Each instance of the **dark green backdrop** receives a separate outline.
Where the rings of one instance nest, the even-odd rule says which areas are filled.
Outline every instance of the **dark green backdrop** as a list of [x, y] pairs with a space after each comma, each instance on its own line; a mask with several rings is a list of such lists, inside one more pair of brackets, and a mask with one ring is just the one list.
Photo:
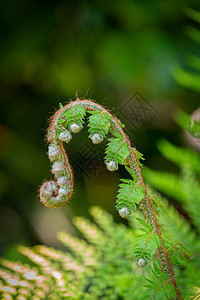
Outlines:
[[199, 47], [186, 35], [186, 27], [192, 23], [183, 12], [186, 6], [199, 9], [195, 2], [179, 0], [163, 1], [134, 1], [128, 0], [102, 1], [52, 1], [20, 0], [16, 1], [2, 0], [0, 9], [1, 39], [0, 92], [1, 101], [0, 142], [0, 224], [1, 254], [9, 256], [13, 254], [14, 246], [19, 243], [30, 245], [41, 243], [56, 245], [56, 231], [62, 229], [73, 232], [71, 221], [72, 215], [87, 215], [87, 207], [93, 204], [102, 206], [114, 214], [116, 221], [120, 221], [115, 211], [114, 204], [119, 177], [126, 172], [121, 167], [118, 173], [111, 174], [105, 170], [103, 162], [103, 146], [93, 147], [87, 138], [87, 131], [83, 130], [67, 147], [75, 175], [75, 191], [69, 207], [56, 210], [44, 209], [39, 202], [38, 193], [39, 187], [43, 180], [50, 178], [50, 166], [46, 154], [47, 146], [44, 140], [49, 118], [61, 102], [65, 103], [69, 98], [75, 99], [76, 91], [80, 98], [89, 97], [111, 109], [126, 124], [133, 143], [146, 157], [146, 165], [159, 169], [174, 169], [170, 164], [159, 156], [155, 143], [161, 138], [166, 138], [179, 145], [186, 143], [181, 135], [181, 131], [173, 120], [172, 114], [180, 107], [190, 114], [199, 104], [199, 95], [178, 85], [172, 75], [173, 69], [179, 64], [184, 66], [186, 56], [190, 53], [199, 54]]

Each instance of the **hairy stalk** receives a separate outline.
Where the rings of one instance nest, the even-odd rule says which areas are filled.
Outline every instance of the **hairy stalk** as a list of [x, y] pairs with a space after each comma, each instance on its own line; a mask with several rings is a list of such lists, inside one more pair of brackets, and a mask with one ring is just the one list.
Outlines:
[[[63, 125], [66, 122], [65, 115], [68, 110], [77, 107], [81, 107], [90, 112], [99, 112], [103, 113], [107, 116], [110, 123], [111, 132], [114, 133], [122, 138], [122, 142], [125, 142], [129, 150], [129, 154], [124, 164], [130, 168], [133, 181], [135, 180], [135, 175], [133, 173], [138, 177], [139, 184], [143, 187], [144, 195], [145, 195], [140, 203], [146, 219], [149, 225], [151, 225], [156, 233], [160, 237], [161, 244], [157, 251], [162, 270], [167, 275], [168, 279], [174, 287], [178, 300], [183, 299], [176, 283], [175, 276], [169, 256], [161, 232], [154, 209], [141, 173], [141, 169], [136, 149], [132, 148], [129, 139], [122, 128], [122, 125], [120, 121], [104, 108], [100, 105], [90, 100], [75, 100], [62, 107], [52, 116], [50, 125], [48, 131], [47, 139], [51, 146], [49, 153], [49, 158], [54, 164], [52, 168], [52, 173], [55, 175], [56, 181], [45, 182], [40, 189], [40, 198], [44, 205], [48, 207], [59, 207], [65, 205], [69, 200], [73, 191], [73, 174], [66, 154], [63, 145], [63, 141], [69, 141], [71, 138], [70, 133], [66, 131]], [[91, 138], [94, 143], [99, 143], [102, 139], [101, 135], [94, 133]], [[72, 132], [78, 132], [82, 125], [74, 123], [70, 125], [70, 127]], [[115, 161], [112, 161], [107, 164], [107, 168], [112, 171], [116, 170], [116, 165]], [[64, 128], [58, 137], [58, 126]], [[121, 215], [126, 213], [123, 207], [121, 210]], [[57, 160], [59, 156], [59, 162]]]
[[[128, 143], [131, 150], [131, 154], [134, 159], [135, 163], [136, 164], [140, 180], [145, 192], [145, 199], [146, 205], [143, 205], [143, 210], [146, 217], [149, 209], [151, 216], [152, 216], [154, 225], [156, 232], [160, 238], [161, 242], [161, 246], [158, 250], [161, 266], [164, 271], [169, 277], [171, 281], [171, 282], [174, 286], [176, 293], [178, 299], [181, 299], [181, 294], [178, 288], [176, 283], [175, 276], [169, 256], [167, 251], [165, 247], [164, 241], [162, 237], [160, 227], [157, 221], [156, 215], [151, 201], [150, 201], [144, 181], [141, 173], [141, 169], [137, 161], [137, 158], [130, 145], [130, 142], [126, 136], [127, 142]], [[164, 267], [163, 264], [163, 259], [164, 261]]]

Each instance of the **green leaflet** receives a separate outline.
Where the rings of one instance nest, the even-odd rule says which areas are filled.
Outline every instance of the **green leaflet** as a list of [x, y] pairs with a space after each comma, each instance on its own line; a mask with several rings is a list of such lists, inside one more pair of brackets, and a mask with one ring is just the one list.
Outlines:
[[197, 138], [200, 138], [200, 122], [196, 120], [192, 120], [190, 116], [183, 111], [179, 111], [175, 116], [175, 119], [180, 126], [186, 130], [192, 135]]
[[181, 168], [188, 164], [190, 167], [195, 173], [200, 175], [200, 158], [198, 153], [190, 149], [177, 147], [166, 140], [161, 140], [158, 144], [158, 148], [164, 157], [178, 165]]
[[120, 187], [119, 189], [117, 197], [119, 199], [115, 202], [117, 203], [116, 207], [118, 211], [122, 208], [125, 207], [126, 207], [131, 211], [132, 211], [137, 208], [135, 204], [139, 204], [141, 200], [145, 197], [145, 194], [143, 188], [138, 182], [133, 182], [135, 181], [125, 179], [121, 179], [121, 181], [125, 183], [123, 183], [118, 186]]
[[107, 113], [99, 111], [87, 111], [92, 115], [88, 118], [89, 134], [90, 132], [89, 137], [92, 137], [95, 133], [99, 134], [102, 138], [105, 138], [107, 133], [108, 133], [110, 126], [110, 117]]
[[163, 273], [157, 265], [155, 262], [153, 265], [154, 266], [154, 270], [152, 271], [153, 275], [153, 278], [145, 280], [148, 282], [145, 286], [148, 290], [143, 294], [143, 298], [141, 299], [149, 299], [164, 300], [168, 300], [173, 298], [176, 299], [176, 295], [174, 287], [170, 281], [168, 279], [167, 275]]
[[[167, 247], [166, 247], [170, 258], [173, 264], [179, 264], [186, 260], [188, 260], [191, 256], [191, 251], [184, 246], [181, 242], [175, 242], [169, 241], [171, 242], [165, 240]], [[168, 242], [168, 246], [167, 243], [167, 241]]]
[[137, 179], [137, 177], [133, 170], [129, 167], [125, 165], [126, 170], [128, 171], [133, 178], [133, 179]]
[[156, 251], [159, 246], [160, 248], [161, 242], [161, 241], [159, 237], [152, 227], [142, 219], [137, 219], [143, 227], [139, 229], [143, 231], [143, 234], [139, 235], [136, 239], [134, 243], [134, 254], [137, 260], [141, 258], [147, 261], [149, 261], [152, 257]]
[[60, 122], [62, 122], [62, 118], [63, 118], [65, 127], [70, 126], [75, 123], [76, 124], [82, 127], [83, 122], [84, 122], [83, 120], [85, 116], [86, 112], [84, 108], [80, 105], [77, 105], [67, 110], [63, 113], [61, 119], [60, 117]]
[[113, 135], [114, 136], [118, 138], [123, 138], [123, 136], [119, 130], [117, 132], [115, 131], [111, 128], [110, 127], [110, 131]]
[[125, 160], [126, 160], [130, 153], [130, 151], [127, 144], [126, 143], [122, 138], [111, 138], [110, 137], [109, 142], [105, 151], [106, 154], [105, 159], [106, 163], [110, 161], [115, 161], [121, 164], [124, 164]]
[[[84, 117], [86, 113], [85, 109], [82, 106], [78, 105], [67, 110], [58, 118], [57, 123], [57, 127], [56, 134], [55, 138], [58, 138], [59, 134], [64, 131], [66, 130], [67, 126], [69, 127], [73, 124], [77, 124], [81, 128], [83, 127]], [[61, 108], [61, 103], [60, 106]]]
[[200, 24], [200, 12], [193, 9], [189, 7], [186, 7], [184, 10], [186, 15], [193, 20], [199, 22]]
[[180, 201], [184, 202], [185, 196], [185, 194], [183, 188], [182, 181], [177, 175], [169, 173], [157, 171], [146, 168], [143, 173], [146, 180], [155, 188]]
[[200, 299], [200, 288], [198, 287], [191, 287], [191, 295], [190, 299], [192, 300], [196, 300]]

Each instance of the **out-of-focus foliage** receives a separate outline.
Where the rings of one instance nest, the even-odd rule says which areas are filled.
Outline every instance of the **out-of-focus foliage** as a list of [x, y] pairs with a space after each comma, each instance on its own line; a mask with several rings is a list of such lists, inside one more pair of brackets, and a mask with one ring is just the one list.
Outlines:
[[[190, 70], [185, 70], [181, 67], [177, 67], [174, 72], [174, 76], [178, 83], [179, 83], [183, 86], [191, 89], [198, 92], [200, 91], [200, 59], [199, 55], [197, 55], [193, 54], [188, 57], [187, 58], [187, 62], [189, 69]], [[200, 22], [200, 12], [195, 10], [188, 7], [185, 10], [186, 15], [196, 23], [198, 24], [193, 25], [188, 25], [186, 28], [186, 32], [189, 37], [199, 45], [200, 41], [200, 30], [199, 32], [198, 26]]]
[[[186, 246], [190, 248], [193, 254], [191, 259], [185, 264], [185, 268], [181, 273], [183, 283], [192, 285], [196, 287], [193, 291], [195, 295], [193, 299], [198, 299], [198, 292], [200, 279], [198, 270], [200, 265], [200, 250], [199, 246], [200, 234], [200, 188], [199, 178], [200, 172], [200, 159], [199, 155], [191, 150], [177, 147], [166, 141], [159, 142], [159, 149], [165, 157], [175, 163], [180, 169], [180, 175], [146, 169], [144, 173], [146, 180], [154, 187], [168, 196], [180, 202], [180, 210], [183, 215], [177, 223], [178, 211], [170, 212], [171, 208], [166, 214], [165, 208], [161, 213], [160, 222], [165, 225], [163, 229], [176, 236], [177, 230], [182, 229], [179, 236]], [[170, 217], [169, 219], [168, 213]]]
[[175, 118], [177, 122], [180, 126], [186, 130], [196, 138], [200, 139], [200, 122], [199, 120], [191, 119], [191, 117], [189, 115], [182, 111], [180, 111], [176, 114]]
[[180, 202], [185, 211], [191, 219], [190, 221], [200, 232], [200, 201], [199, 203], [200, 191], [199, 177], [200, 171], [200, 157], [194, 152], [190, 150], [176, 147], [166, 141], [159, 142], [159, 148], [162, 154], [175, 163], [179, 166], [181, 174], [177, 175], [165, 172], [155, 171], [146, 169], [144, 173], [148, 182], [153, 186], [167, 195], [175, 199]]
[[[84, 218], [79, 217], [74, 219], [74, 223], [86, 240], [79, 239], [63, 232], [58, 233], [59, 240], [68, 248], [68, 252], [65, 252], [44, 246], [35, 246], [33, 249], [20, 246], [19, 251], [29, 259], [29, 264], [20, 262], [13, 262], [3, 259], [1, 261], [1, 284], [0, 291], [2, 296], [10, 295], [10, 299], [20, 299], [20, 295], [27, 299], [42, 299], [46, 297], [50, 299], [126, 299], [169, 299], [175, 294], [169, 282], [164, 283], [165, 277], [161, 270], [157, 266], [155, 261], [154, 266], [154, 277], [152, 278], [151, 266], [148, 265], [142, 269], [138, 266], [133, 254], [134, 248], [132, 242], [140, 232], [136, 228], [136, 217], [141, 215], [137, 210], [129, 219], [130, 227], [120, 224], [114, 223], [112, 217], [105, 211], [97, 207], [92, 207], [90, 211], [96, 224]], [[200, 249], [200, 241], [196, 238], [196, 234], [187, 222], [184, 222], [183, 218], [172, 206], [168, 205], [166, 200], [162, 199], [164, 206], [164, 213], [162, 213], [161, 218], [165, 228], [168, 230], [173, 223], [174, 227], [170, 231], [174, 238], [187, 243], [191, 247], [194, 257], [186, 264], [184, 255], [185, 249], [180, 245], [171, 245], [171, 254], [178, 263], [176, 267], [176, 276], [180, 287], [185, 299], [190, 299], [192, 287], [198, 287], [199, 272], [187, 274], [191, 271], [196, 271], [197, 250]], [[169, 233], [166, 229], [166, 238]], [[157, 277], [157, 282], [155, 279], [155, 273]]]

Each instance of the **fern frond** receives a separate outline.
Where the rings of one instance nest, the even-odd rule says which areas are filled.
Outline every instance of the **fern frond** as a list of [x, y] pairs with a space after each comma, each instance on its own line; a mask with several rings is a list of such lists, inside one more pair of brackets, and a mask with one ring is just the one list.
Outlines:
[[[200, 77], [199, 72], [191, 71], [186, 71], [182, 68], [178, 66], [174, 69], [173, 74], [173, 75], [175, 79], [179, 84], [183, 86], [191, 89], [198, 92], [200, 91], [200, 85], [199, 81]], [[185, 29], [186, 34], [193, 40], [197, 43], [199, 44], [200, 42], [200, 32], [198, 28], [188, 25]], [[185, 10], [185, 14], [191, 19], [199, 23], [200, 19], [200, 15], [199, 11], [194, 10], [190, 8], [186, 8]], [[189, 59], [189, 64], [195, 67], [194, 68], [198, 70], [199, 68], [198, 57], [196, 60], [193, 56], [192, 60]], [[195, 59], [198, 64], [194, 66]]]
[[110, 127], [110, 119], [109, 115], [104, 112], [98, 111], [88, 111], [91, 115], [88, 119], [89, 133], [89, 137], [92, 139], [94, 139], [94, 135], [99, 135], [99, 141], [97, 142], [100, 142], [105, 138], [109, 131]]
[[194, 42], [199, 43], [200, 43], [200, 37], [199, 30], [192, 26], [188, 26], [190, 25], [186, 26], [185, 31], [186, 33]]
[[184, 205], [185, 210], [186, 210], [191, 218], [193, 223], [197, 228], [200, 233], [200, 201], [199, 203], [200, 195], [200, 187], [199, 183], [191, 171], [186, 165], [182, 172], [182, 182], [183, 190], [185, 194]]
[[80, 262], [85, 264], [86, 266], [89, 265], [95, 265], [95, 262], [93, 258], [94, 256], [95, 249], [92, 245], [88, 245], [84, 240], [81, 240], [77, 238], [75, 238], [69, 235], [64, 232], [58, 232], [57, 236], [60, 241], [66, 246], [76, 255], [80, 258]]
[[173, 174], [169, 173], [152, 170], [146, 168], [144, 171], [144, 175], [147, 181], [154, 187], [160, 191], [164, 192], [165, 194], [174, 198], [183, 203], [186, 196], [183, 190], [182, 180], [177, 176]]
[[[89, 100], [80, 100], [78, 99], [63, 106], [61, 104], [59, 112], [58, 110], [51, 119], [51, 123], [48, 130], [49, 154], [49, 159], [53, 163], [51, 172], [56, 176], [54, 181], [45, 182], [40, 189], [40, 198], [43, 204], [48, 207], [59, 207], [64, 205], [69, 202], [73, 189], [73, 174], [62, 142], [69, 142], [71, 138], [69, 130], [75, 133], [81, 129], [86, 111], [90, 114], [88, 125], [89, 127], [89, 136], [94, 144], [99, 144], [109, 131], [114, 137], [108, 139], [108, 144], [105, 151], [106, 154], [105, 159], [106, 166], [109, 171], [114, 171], [118, 169], [118, 163], [127, 167], [127, 171], [133, 176], [132, 180], [122, 180], [123, 184], [120, 184], [116, 207], [121, 217], [127, 217], [137, 205], [142, 209], [147, 222], [152, 227], [151, 231], [145, 233], [136, 240], [136, 256], [139, 256], [138, 265], [142, 266], [146, 260], [150, 260], [157, 248], [159, 254], [164, 257], [160, 265], [164, 264], [166, 273], [174, 286], [178, 299], [181, 299], [181, 295], [176, 283], [172, 265], [168, 254], [165, 245], [161, 230], [157, 220], [159, 205], [158, 201], [148, 193], [141, 171], [143, 158], [141, 153], [131, 146], [130, 141], [122, 128], [124, 127], [118, 119], [101, 106]], [[84, 256], [90, 261], [95, 248], [76, 240], [62, 233], [58, 236], [73, 252], [80, 256], [80, 259], [86, 266], [90, 264]], [[99, 236], [103, 237], [102, 232], [97, 228], [82, 219], [77, 219], [77, 225], [79, 228], [94, 246], [99, 247]], [[96, 263], [92, 260], [91, 265]]]
[[181, 67], [177, 67], [172, 73], [175, 79], [179, 84], [183, 86], [191, 89], [198, 92], [200, 91], [200, 75], [196, 73], [183, 70]]
[[191, 251], [184, 246], [183, 243], [179, 242], [174, 242], [174, 244], [171, 240], [168, 244], [168, 242], [166, 242], [166, 247], [170, 258], [173, 264], [179, 264], [183, 262], [184, 261], [188, 260], [191, 256]]
[[[86, 111], [84, 107], [80, 106], [77, 106], [73, 107], [68, 110], [64, 111], [62, 115], [58, 120], [58, 124], [60, 124], [60, 123], [65, 126], [69, 126], [67, 127], [73, 132], [72, 128], [70, 127], [74, 124], [77, 124], [80, 128], [81, 129], [83, 125], [84, 121], [84, 118], [86, 114]], [[63, 124], [64, 123], [66, 124]]]
[[119, 163], [123, 165], [129, 155], [130, 153], [129, 147], [128, 146], [124, 139], [120, 138], [111, 138], [110, 137], [109, 142], [105, 151], [106, 155], [105, 158], [105, 162], [108, 163], [111, 161], [117, 162], [115, 163], [117, 164]]
[[176, 298], [176, 295], [173, 284], [170, 281], [164, 273], [159, 268], [155, 262], [154, 264], [153, 279], [146, 279], [148, 282], [149, 283], [144, 286], [148, 288], [148, 291], [144, 293], [144, 299], [152, 299], [163, 300], [167, 300], [171, 299]]
[[199, 175], [200, 175], [200, 158], [198, 154], [194, 151], [190, 149], [178, 147], [172, 144], [166, 140], [161, 140], [158, 144], [158, 148], [164, 157], [178, 165], [182, 169], [185, 165], [189, 165], [192, 171]]
[[187, 16], [191, 19], [200, 23], [200, 12], [197, 12], [199, 11], [193, 9], [189, 7], [186, 7], [184, 11]]
[[168, 204], [166, 199], [157, 194], [155, 195], [160, 198], [164, 204], [163, 208], [160, 213], [159, 218], [160, 221], [163, 225], [163, 229], [166, 236], [170, 236], [171, 240], [179, 241], [184, 243], [188, 248], [193, 249], [194, 252], [200, 252], [200, 242], [197, 234], [191, 226], [182, 215], [180, 215], [176, 209], [171, 205]]
[[42, 245], [38, 246], [35, 246], [33, 249], [39, 254], [41, 254], [48, 259], [55, 263], [59, 264], [62, 269], [68, 271], [74, 271], [76, 274], [76, 276], [79, 275], [85, 270], [82, 265], [77, 262], [69, 253], [66, 253], [60, 250], [55, 249], [51, 247], [41, 246]]
[[112, 215], [111, 215], [105, 211], [101, 208], [96, 206], [93, 206], [89, 209], [90, 213], [95, 221], [103, 231], [105, 231], [106, 234], [110, 235], [110, 231], [112, 237], [113, 230], [114, 228], [114, 232], [116, 228], [115, 228]]
[[123, 183], [119, 185], [120, 188], [117, 196], [118, 200], [116, 201], [117, 205], [116, 204], [117, 209], [119, 212], [120, 214], [121, 209], [126, 208], [127, 208], [128, 212], [127, 215], [131, 214], [131, 213], [135, 208], [136, 210], [136, 204], [139, 204], [142, 199], [144, 199], [145, 195], [143, 187], [139, 183], [132, 180], [125, 179], [121, 179], [121, 180]]
[[[131, 300], [140, 299], [170, 299], [175, 296], [170, 277], [154, 265], [154, 272], [151, 276], [151, 264], [145, 266], [145, 276], [143, 270], [138, 270], [138, 266], [144, 266], [144, 259], [140, 258], [135, 262], [133, 255], [133, 249], [132, 240], [138, 236], [138, 230], [122, 225], [114, 223], [111, 216], [102, 209], [95, 207], [90, 209], [95, 220], [100, 227], [85, 219], [79, 218], [75, 221], [76, 225], [92, 245], [82, 240], [69, 236], [71, 235], [61, 233], [60, 238], [71, 252], [72, 254], [67, 253], [63, 251], [43, 246], [36, 246], [32, 249], [24, 247], [19, 248], [20, 252], [22, 253], [33, 262], [31, 267], [20, 263], [13, 263], [2, 259], [3, 273], [0, 273], [0, 297], [17, 299], [23, 295], [24, 299], [49, 299], [53, 300], [62, 299], [78, 300], [117, 299]], [[198, 263], [190, 261], [190, 264], [182, 264], [177, 275], [179, 285], [188, 290], [191, 285], [198, 286], [199, 281], [198, 268]], [[143, 241], [142, 250], [150, 249], [151, 255], [156, 251], [156, 247], [152, 250], [151, 242], [155, 247], [155, 241], [152, 242], [152, 236], [148, 237], [148, 235], [154, 234], [155, 229], [141, 218], [137, 218], [143, 233], [146, 237]], [[160, 211], [162, 216], [164, 210], [165, 219], [170, 218], [167, 208]], [[18, 285], [22, 281], [26, 281], [26, 287]], [[170, 253], [175, 253], [169, 249], [170, 244], [165, 242]], [[183, 227], [183, 236], [188, 234]], [[15, 279], [16, 281], [7, 282], [10, 279]], [[145, 277], [148, 277], [145, 288]], [[61, 285], [64, 279], [65, 286]], [[134, 214], [140, 215], [139, 211]], [[156, 193], [155, 198], [159, 198]], [[175, 215], [171, 220], [174, 221]], [[2, 279], [6, 276], [6, 280]], [[192, 291], [189, 295], [193, 295]]]
[[199, 300], [200, 298], [200, 287], [193, 287], [192, 289], [192, 293], [191, 291], [192, 295], [190, 297], [191, 300]]
[[95, 245], [101, 243], [101, 240], [103, 240], [103, 234], [102, 232], [95, 224], [84, 218], [79, 217], [75, 217], [77, 218], [74, 218], [73, 222], [78, 229], [90, 243]]
[[140, 265], [139, 261], [140, 259], [144, 260], [144, 265], [150, 260], [157, 250], [161, 245], [161, 241], [159, 237], [153, 228], [147, 223], [143, 220], [138, 218], [138, 221], [143, 227], [139, 229], [143, 231], [143, 234], [139, 235], [136, 239], [134, 243], [134, 255], [138, 261], [139, 266]]
[[175, 118], [177, 122], [179, 125], [180, 126], [186, 130], [192, 135], [197, 138], [200, 138], [200, 122], [196, 120], [191, 119], [191, 117], [189, 115], [182, 111], [179, 111], [175, 116]]

